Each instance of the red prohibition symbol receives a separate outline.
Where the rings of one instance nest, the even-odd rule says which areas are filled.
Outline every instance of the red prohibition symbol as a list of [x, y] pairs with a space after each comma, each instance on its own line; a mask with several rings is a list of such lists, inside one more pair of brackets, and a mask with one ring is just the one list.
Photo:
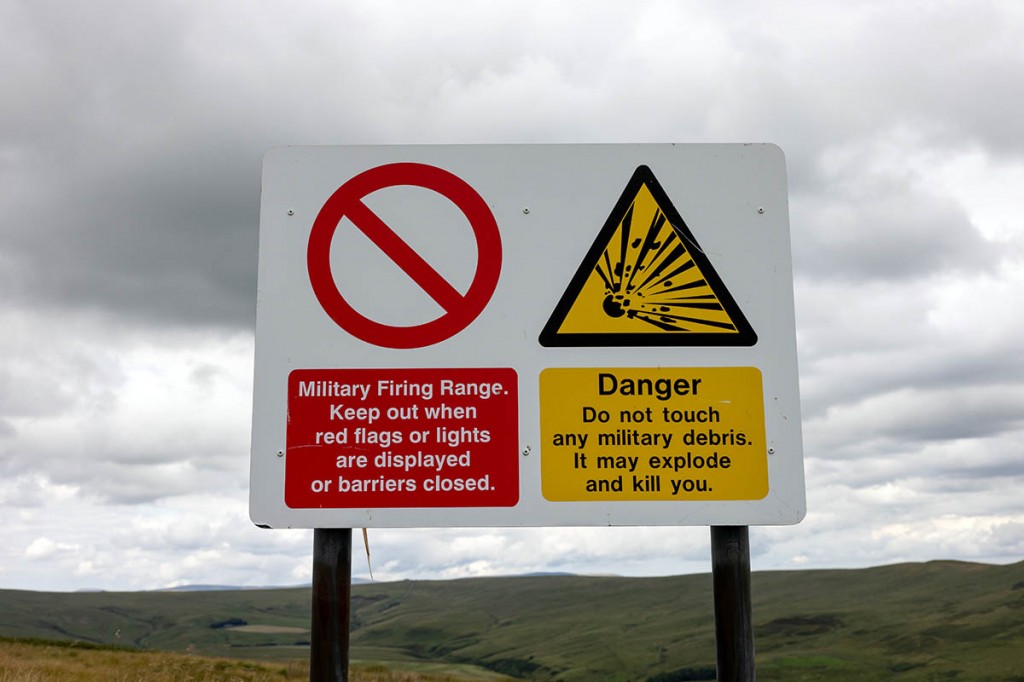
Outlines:
[[[353, 177], [336, 190], [322, 207], [313, 224], [307, 248], [307, 266], [311, 285], [320, 304], [333, 321], [354, 336], [368, 343], [386, 348], [405, 349], [426, 347], [452, 337], [471, 323], [483, 310], [496, 288], [501, 268], [502, 254], [500, 234], [495, 218], [483, 198], [465, 181], [453, 174], [437, 167], [418, 163], [393, 163], [372, 168]], [[475, 236], [478, 257], [476, 270], [471, 284], [465, 294], [459, 292], [381, 219], [361, 200], [368, 195], [383, 188], [405, 185], [421, 187], [438, 193], [453, 203], [467, 217]], [[392, 260], [445, 311], [440, 317], [425, 323], [411, 326], [396, 326], [379, 323], [357, 312], [337, 288], [330, 266], [330, 246], [342, 217], [348, 217], [352, 224], [369, 238], [386, 256]]]

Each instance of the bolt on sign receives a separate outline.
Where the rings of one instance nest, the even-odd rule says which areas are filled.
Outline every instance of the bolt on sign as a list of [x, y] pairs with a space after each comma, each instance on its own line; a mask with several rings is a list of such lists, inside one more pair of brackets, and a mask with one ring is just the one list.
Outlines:
[[785, 163], [781, 149], [767, 144], [542, 145], [289, 147], [268, 151], [263, 166], [250, 499], [252, 521], [267, 527], [393, 527], [595, 525], [756, 525], [797, 523], [805, 514], [805, 505]]

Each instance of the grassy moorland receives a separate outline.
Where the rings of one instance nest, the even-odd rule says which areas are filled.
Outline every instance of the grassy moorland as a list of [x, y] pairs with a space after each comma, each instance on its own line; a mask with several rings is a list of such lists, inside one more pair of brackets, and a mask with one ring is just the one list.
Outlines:
[[58, 680], [65, 682], [133, 682], [140, 680], [150, 680], [154, 682], [177, 682], [187, 680], [199, 682], [230, 680], [241, 682], [264, 682], [308, 679], [308, 669], [297, 663], [282, 664], [254, 663], [229, 659], [213, 659], [184, 654], [177, 654], [83, 644], [75, 642], [48, 642], [40, 640], [22, 640], [0, 639], [0, 682], [40, 682], [44, 680]]
[[[709, 574], [660, 578], [553, 576], [366, 584], [353, 586], [352, 655], [356, 661], [380, 662], [392, 669], [429, 663], [453, 665], [466, 674], [500, 674], [522, 679], [578, 681], [591, 680], [661, 682], [714, 678], [713, 599]], [[897, 681], [962, 680], [1024, 682], [1024, 563], [996, 566], [956, 562], [931, 562], [862, 569], [754, 573], [753, 580], [755, 640], [760, 680]], [[86, 593], [64, 594], [0, 591], [0, 635], [71, 640], [268, 661], [298, 660], [308, 657], [309, 589], [181, 593]]]
[[[170, 653], [70, 642], [0, 639], [0, 682], [39, 682], [55, 680], [70, 682], [280, 682], [309, 680], [309, 668], [306, 662], [272, 663], [203, 657], [191, 654]], [[402, 666], [358, 665], [350, 671], [351, 682], [483, 682], [504, 679], [493, 675], [480, 676], [456, 670], [445, 670], [451, 666], [423, 665], [420, 672]]]

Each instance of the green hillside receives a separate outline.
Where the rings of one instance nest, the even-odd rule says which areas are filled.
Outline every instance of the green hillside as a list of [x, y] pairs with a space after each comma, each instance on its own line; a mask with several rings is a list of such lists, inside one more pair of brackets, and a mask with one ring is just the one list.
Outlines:
[[[714, 679], [713, 605], [710, 574], [659, 578], [548, 576], [365, 584], [353, 586], [352, 658], [361, 660], [418, 663], [428, 661], [478, 667], [527, 680], [629, 680], [667, 682], [692, 679]], [[995, 680], [1024, 682], [1024, 563], [996, 566], [954, 562], [932, 562], [865, 569], [755, 573], [753, 577], [754, 615], [759, 680]], [[55, 594], [0, 590], [0, 636], [65, 639], [245, 658], [282, 660], [308, 656], [309, 589], [237, 591]]]

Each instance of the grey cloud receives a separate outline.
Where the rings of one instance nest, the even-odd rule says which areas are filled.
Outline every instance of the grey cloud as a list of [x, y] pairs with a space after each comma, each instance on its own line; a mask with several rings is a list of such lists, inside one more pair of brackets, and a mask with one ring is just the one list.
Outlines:
[[931, 443], [976, 443], [978, 448], [983, 443], [1020, 432], [1022, 425], [1022, 403], [1020, 398], [999, 391], [989, 399], [981, 398], [967, 391], [926, 393], [909, 390], [902, 390], [895, 393], [876, 397], [857, 404], [836, 406], [823, 415], [805, 423], [805, 447], [816, 457], [835, 459], [853, 459], [866, 469], [871, 468], [860, 459], [869, 452], [871, 457], [891, 456], [907, 462], [907, 454], [921, 451]]
[[[107, 309], [154, 322], [251, 327], [254, 305], [260, 159], [265, 148], [282, 140], [264, 129], [296, 107], [283, 96], [261, 101], [270, 94], [262, 79], [253, 80], [261, 54], [259, 45], [220, 44], [198, 24], [202, 16], [173, 13], [168, 6], [119, 8], [105, 16], [93, 7], [80, 13], [34, 3], [19, 27], [48, 67], [47, 90], [36, 92], [29, 75], [19, 71], [17, 99], [25, 110], [24, 120], [11, 121], [18, 137], [7, 136], [4, 146], [14, 149], [3, 175], [19, 174], [18, 190], [6, 203], [7, 229], [0, 228], [0, 242], [8, 256], [3, 277], [24, 300], [58, 309], [72, 307]], [[209, 68], [208, 56], [238, 49], [256, 58], [256, 64], [244, 59]], [[343, 128], [348, 117], [342, 108], [327, 129]]]
[[949, 274], [935, 280], [894, 282], [877, 281], [848, 286], [834, 280], [822, 282], [798, 276], [796, 290], [803, 406], [804, 417], [815, 418], [834, 405], [847, 404], [910, 387], [922, 391], [955, 390], [960, 387], [983, 386], [995, 391], [1024, 382], [1024, 365], [1005, 361], [1017, 354], [1020, 335], [1024, 330], [1021, 317], [1005, 314], [1020, 293], [1012, 277], [999, 281], [998, 272], [970, 276]]
[[[850, 125], [801, 71], [826, 68], [815, 59], [795, 60], [792, 51], [826, 49], [804, 35], [795, 41], [770, 13], [739, 31], [723, 29], [716, 16], [657, 4], [628, 10], [606, 2], [535, 15], [511, 6], [471, 12], [423, 33], [420, 21], [402, 21], [361, 7], [322, 9], [319, 21], [268, 11], [232, 18], [233, 31], [216, 30], [225, 10], [207, 5], [185, 13], [164, 5], [69, 8], [57, 3], [34, 3], [14, 11], [8, 34], [30, 56], [13, 73], [18, 106], [8, 112], [10, 160], [5, 175], [18, 174], [23, 185], [8, 209], [13, 225], [33, 226], [0, 232], [5, 251], [19, 255], [1, 276], [24, 300], [55, 307], [105, 308], [152, 322], [251, 327], [254, 307], [259, 158], [266, 147], [282, 143], [438, 140], [545, 140], [713, 136], [767, 133], [790, 150], [795, 178], [811, 177], [814, 158], [826, 148], [806, 142]], [[933, 196], [889, 192], [872, 200], [820, 207], [807, 216], [815, 231], [798, 233], [797, 263], [820, 275], [912, 276], [947, 265], [977, 267], [990, 259], [952, 206], [934, 206]], [[837, 60], [865, 36], [888, 42], [919, 17], [895, 14], [880, 28], [857, 25], [851, 41], [835, 47]], [[759, 63], [748, 48], [709, 71], [702, 65], [709, 55], [731, 55], [754, 34], [762, 47], [800, 70], [795, 74]], [[884, 110], [858, 113], [870, 125], [830, 140], [829, 147], [863, 134], [896, 115]], [[562, 29], [576, 23], [582, 10], [594, 27], [568, 48]], [[697, 42], [658, 39], [699, 27], [711, 32]], [[793, 115], [805, 110], [816, 131], [792, 126]], [[981, 39], [999, 27], [975, 20], [971, 25]], [[869, 102], [874, 80], [856, 80]], [[423, 10], [423, 20], [437, 19], [436, 12]], [[381, 48], [402, 44], [402, 52]], [[652, 59], [655, 44], [663, 58]]]
[[77, 487], [81, 496], [111, 504], [141, 504], [198, 492], [219, 495], [243, 494], [247, 487], [246, 467], [248, 459], [243, 434], [211, 433], [210, 427], [197, 423], [194, 417], [181, 417], [178, 430], [161, 426], [149, 429], [147, 424], [130, 424], [123, 417], [94, 426], [85, 417], [81, 421], [58, 418], [50, 422], [44, 420], [18, 430], [15, 437], [0, 439], [0, 471], [7, 477], [43, 476], [49, 484]]
[[5, 474], [3, 481], [0, 485], [0, 510], [7, 508], [13, 512], [7, 516], [13, 519], [15, 510], [29, 510], [41, 507], [48, 503], [49, 499], [53, 495], [48, 495], [46, 489], [46, 482], [40, 475], [11, 475]]
[[[1019, 41], [1022, 17], [1015, 7], [988, 2], [920, 7], [888, 3], [741, 3], [727, 7], [661, 2], [331, 3], [243, 8], [237, 3], [0, 2], [5, 107], [0, 112], [0, 289], [18, 314], [0, 319], [0, 512], [22, 523], [6, 526], [0, 548], [5, 583], [43, 581], [19, 568], [20, 551], [38, 537], [83, 545], [79, 560], [59, 566], [51, 584], [154, 587], [163, 582], [296, 583], [308, 568], [309, 531], [258, 531], [245, 519], [247, 388], [228, 364], [227, 334], [248, 336], [254, 308], [260, 157], [270, 145], [440, 142], [773, 141], [786, 150], [791, 190], [810, 511], [801, 527], [753, 530], [754, 554], [761, 567], [860, 565], [936, 555], [1006, 557], [1024, 542], [1019, 516], [1021, 383], [1019, 300], [1020, 242], [989, 243], [959, 203], [932, 183], [920, 163], [966, 151], [1019, 164], [1024, 154], [1018, 123], [1024, 76]], [[527, 570], [673, 572], [708, 569], [707, 529], [371, 530], [374, 560], [397, 578]], [[162, 414], [125, 406], [157, 404], [159, 389], [130, 381], [141, 372], [173, 381], [181, 399], [229, 421], [215, 426], [178, 404]], [[127, 513], [152, 532], [142, 548], [108, 529]], [[219, 340], [199, 345], [211, 358], [163, 366], [178, 350], [194, 347], [197, 327]], [[973, 534], [949, 531], [948, 517], [993, 527]], [[223, 526], [206, 522], [209, 507], [230, 509]], [[72, 577], [78, 561], [107, 572]], [[198, 561], [207, 545], [219, 561]], [[49, 532], [67, 526], [72, 539]]]
[[[102, 357], [90, 357], [80, 348], [54, 350], [46, 351], [49, 339], [34, 340], [36, 353], [31, 359], [27, 345], [34, 342], [26, 337], [10, 345], [21, 352], [0, 362], [0, 416], [13, 420], [51, 418], [77, 410], [103, 410], [112, 407], [116, 388], [121, 378], [116, 368], [104, 362]], [[5, 349], [6, 344], [0, 341], [0, 349]], [[102, 374], [103, 380], [97, 381]]]
[[951, 200], [906, 184], [893, 177], [871, 177], [870, 172], [861, 168], [855, 175], [869, 186], [851, 189], [839, 186], [829, 193], [794, 205], [793, 221], [796, 228], [793, 235], [794, 267], [803, 274], [816, 279], [840, 279], [850, 282], [869, 280], [903, 281], [943, 273], [991, 270], [999, 261], [999, 248], [984, 240], [968, 219], [964, 209]]
[[[944, 496], [949, 495], [973, 493], [984, 495], [992, 491], [992, 479], [998, 479], [1008, 481], [1024, 482], [1024, 471], [1021, 466], [1008, 463], [1001, 466], [978, 467], [966, 466], [962, 468], [947, 468], [940, 472], [933, 472], [932, 476], [917, 483], [920, 488], [930, 493]], [[955, 500], [945, 496], [941, 505], [948, 506]]]
[[[954, 345], [942, 352], [927, 346], [917, 349], [911, 346], [903, 351], [853, 357], [839, 356], [827, 362], [821, 360], [806, 364], [803, 384], [802, 411], [806, 423], [811, 424], [821, 420], [831, 428], [837, 427], [829, 418], [845, 413], [865, 414], [871, 410], [870, 405], [877, 405], [879, 420], [894, 421], [895, 415], [908, 416], [905, 411], [917, 411], [899, 426], [908, 439], [914, 432], [923, 437], [929, 432], [932, 438], [963, 437], [1010, 428], [1024, 415], [1024, 399], [1019, 394], [1023, 372], [1007, 368], [999, 356], [965, 356], [961, 363], [956, 354], [958, 346]], [[897, 403], [895, 396], [906, 395], [904, 406]], [[989, 398], [978, 398], [979, 393], [987, 394]]]
[[[997, 2], [936, 6], [923, 13], [905, 5], [890, 16], [879, 16], [869, 23], [861, 37], [868, 41], [859, 46], [863, 58], [860, 62], [865, 72], [862, 82], [883, 83], [889, 97], [872, 98], [876, 105], [900, 110], [903, 119], [912, 124], [934, 120], [955, 135], [979, 141], [993, 154], [1024, 153], [1014, 107], [1006, 103], [1024, 100], [1024, 64], [1019, 51], [1019, 36], [1024, 24], [1024, 17]], [[958, 73], [957, 87], [950, 87], [949, 73]], [[907, 41], [908, 32], [914, 32], [915, 41]]]
[[[799, 134], [812, 138], [819, 149], [844, 145], [852, 140], [873, 138], [881, 130], [905, 126], [922, 132], [940, 147], [958, 139], [980, 144], [991, 154], [1020, 156], [1024, 149], [1016, 121], [1017, 104], [1024, 95], [1024, 64], [1018, 46], [1024, 17], [1004, 3], [988, 2], [921, 6], [874, 2], [841, 5], [794, 3], [751, 7], [750, 21], [758, 27], [757, 36], [771, 48], [762, 47], [756, 54], [771, 54], [775, 76], [765, 90], [787, 96], [797, 105], [782, 118], [788, 126], [803, 124]], [[752, 106], [747, 116], [758, 116], [759, 112]]]
[[59, 199], [23, 206], [15, 211], [16, 222], [32, 227], [0, 236], [21, 260], [13, 266], [23, 301], [58, 308], [107, 308], [152, 321], [189, 320], [209, 326], [250, 326], [254, 307], [259, 153], [238, 148], [233, 154], [192, 148], [176, 151], [176, 168], [160, 153], [145, 157], [152, 164], [148, 170], [131, 172], [119, 179], [97, 177], [89, 168], [71, 170], [54, 167], [49, 182]]
[[89, 499], [122, 504], [141, 504], [196, 491], [223, 495], [242, 494], [246, 484], [248, 417], [247, 405], [251, 376], [251, 339], [242, 333], [225, 337], [211, 332], [165, 332], [158, 338], [109, 317], [68, 314], [59, 321], [75, 334], [52, 333], [53, 323], [31, 316], [27, 311], [4, 310], [7, 333], [0, 342], [0, 422], [13, 430], [0, 440], [0, 469], [6, 478], [41, 478], [51, 484], [79, 487], [78, 494]]
[[222, 495], [240, 494], [246, 488], [244, 478], [237, 470], [231, 475], [212, 476], [208, 471], [200, 471], [192, 466], [175, 463], [154, 463], [132, 466], [121, 463], [99, 462], [80, 467], [69, 467], [67, 472], [52, 473], [52, 481], [58, 484], [73, 483], [79, 488], [81, 497], [112, 505], [141, 505], [200, 492]]
[[1024, 523], [1014, 522], [1010, 521], [1005, 523], [998, 524], [991, 529], [992, 541], [1005, 549], [1008, 556], [1019, 556], [1024, 554]]

